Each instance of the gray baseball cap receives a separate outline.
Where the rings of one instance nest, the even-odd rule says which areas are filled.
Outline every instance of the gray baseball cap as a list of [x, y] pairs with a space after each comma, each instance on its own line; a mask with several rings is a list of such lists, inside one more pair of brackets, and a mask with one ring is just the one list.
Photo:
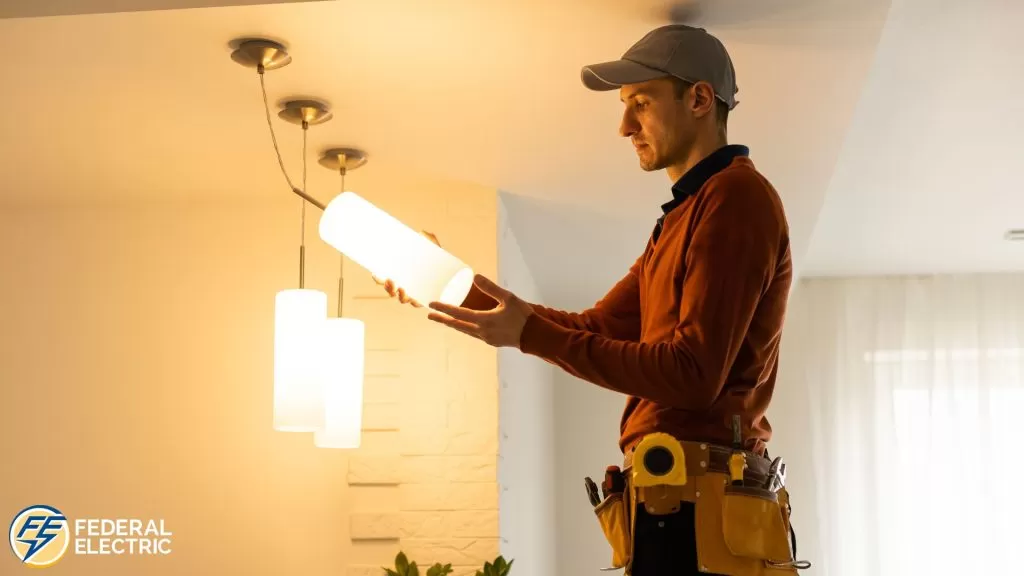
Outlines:
[[735, 79], [735, 71], [730, 57], [722, 42], [701, 28], [677, 24], [660, 27], [650, 32], [625, 52], [621, 59], [583, 67], [581, 75], [584, 85], [591, 90], [602, 91], [613, 90], [627, 84], [639, 83], [668, 76], [672, 76], [693, 83], [704, 81], [711, 85], [717, 97], [732, 109], [737, 105], [735, 96], [738, 91]]

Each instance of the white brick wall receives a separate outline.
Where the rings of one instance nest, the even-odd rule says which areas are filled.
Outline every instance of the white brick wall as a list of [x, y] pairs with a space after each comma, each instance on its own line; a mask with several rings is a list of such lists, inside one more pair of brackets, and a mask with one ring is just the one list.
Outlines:
[[[346, 264], [344, 315], [367, 321], [367, 364], [363, 445], [348, 458], [347, 489], [352, 503], [348, 519], [349, 547], [346, 576], [383, 576], [382, 566], [391, 566], [399, 549], [424, 570], [436, 562], [454, 565], [456, 575], [472, 575], [499, 554], [498, 421], [497, 350], [424, 319], [428, 310], [403, 306], [387, 297], [359, 266]], [[497, 193], [460, 185], [436, 190], [430, 197], [429, 210], [413, 212], [415, 207], [381, 198], [371, 200], [409, 224], [436, 233], [443, 247], [464, 260], [477, 271], [497, 279]]]
[[[0, 490], [0, 510], [21, 510], [41, 490], [66, 508], [85, 513], [164, 518], [177, 539], [172, 561], [147, 564], [146, 576], [198, 573], [380, 575], [403, 548], [424, 568], [436, 562], [452, 563], [460, 574], [470, 574], [498, 554], [497, 441], [497, 351], [425, 319], [426, 311], [392, 302], [358, 265], [346, 261], [344, 315], [367, 321], [364, 434], [358, 451], [315, 448], [310, 434], [273, 431], [274, 297], [279, 290], [298, 287], [298, 202], [275, 177], [263, 190], [246, 190], [245, 196], [156, 198], [145, 192], [120, 201], [77, 200], [74, 204], [34, 202], [0, 209], [0, 246], [25, 248], [0, 251], [2, 270], [31, 270], [31, 274], [0, 285], [3, 302], [17, 303], [5, 310], [0, 340], [2, 381], [25, 383], [9, 389], [0, 404], [0, 437], [33, 427], [33, 414], [18, 407], [47, 404], [54, 435], [29, 435], [7, 447], [16, 461], [49, 454], [39, 479], [7, 474]], [[351, 188], [408, 224], [437, 233], [444, 246], [489, 277], [496, 277], [496, 191], [464, 183], [442, 182], [376, 161], [350, 176]], [[319, 241], [317, 210], [307, 210], [306, 287], [326, 291], [334, 315], [340, 255]], [[309, 189], [324, 201], [337, 186], [337, 176], [313, 167]], [[110, 448], [123, 442], [128, 429], [136, 457], [109, 458]], [[236, 519], [229, 539], [210, 517], [211, 511], [229, 513]], [[70, 573], [95, 573], [87, 558], [67, 558]], [[112, 576], [139, 572], [129, 563], [99, 569]], [[142, 499], [133, 486], [147, 486]], [[75, 444], [52, 440], [74, 436]]]

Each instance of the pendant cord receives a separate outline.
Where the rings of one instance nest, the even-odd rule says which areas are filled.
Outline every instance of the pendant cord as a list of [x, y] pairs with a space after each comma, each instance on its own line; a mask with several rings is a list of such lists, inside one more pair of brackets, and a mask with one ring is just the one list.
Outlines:
[[[305, 195], [307, 167], [306, 155], [308, 123], [303, 121], [303, 166], [302, 189], [299, 195], [301, 204], [300, 225], [299, 270], [299, 288], [304, 289], [305, 271], [305, 216], [307, 199]], [[267, 123], [270, 133], [275, 154], [281, 171], [289, 187], [294, 192], [298, 191], [290, 178], [284, 164], [274, 129], [268, 101], [265, 83], [265, 68], [261, 63], [257, 69], [260, 82], [261, 92]]]
[[[342, 318], [344, 273], [344, 263], [345, 257], [343, 253], [339, 257], [339, 281], [337, 303], [337, 317]], [[345, 192], [345, 178], [347, 170], [345, 165], [343, 164], [340, 169], [340, 173], [341, 177], [340, 182], [340, 193]]]
[[295, 188], [285, 168], [273, 127], [265, 86], [264, 75], [264, 69], [262, 65], [258, 68], [261, 89], [268, 127], [269, 127], [275, 153], [281, 170], [290, 189]]
[[[305, 267], [305, 231], [306, 227], [305, 223], [306, 215], [306, 201], [300, 198], [300, 257], [299, 288], [304, 289]], [[303, 161], [302, 182], [302, 189], [306, 191], [307, 171], [307, 156], [306, 158], [307, 146], [308, 123], [303, 120], [303, 140], [302, 157]]]

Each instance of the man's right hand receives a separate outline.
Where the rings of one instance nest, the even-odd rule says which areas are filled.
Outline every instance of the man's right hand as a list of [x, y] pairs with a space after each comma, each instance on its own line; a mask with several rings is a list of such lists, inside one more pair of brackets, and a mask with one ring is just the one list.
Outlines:
[[[422, 307], [422, 304], [413, 299], [406, 294], [403, 288], [396, 286], [392, 279], [381, 279], [371, 274], [372, 279], [379, 285], [383, 286], [390, 297], [397, 297], [402, 304], [410, 304], [415, 307]], [[440, 247], [440, 243], [433, 233], [425, 231], [420, 232], [433, 242]]]

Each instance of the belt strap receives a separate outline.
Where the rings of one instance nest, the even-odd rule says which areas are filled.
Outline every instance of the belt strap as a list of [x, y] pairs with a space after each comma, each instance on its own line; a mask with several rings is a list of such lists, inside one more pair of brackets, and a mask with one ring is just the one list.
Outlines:
[[[731, 448], [707, 443], [687, 441], [681, 441], [686, 462], [688, 476], [699, 476], [708, 472], [729, 474], [728, 463], [729, 457], [736, 451]], [[745, 482], [760, 486], [766, 482], [771, 461], [754, 453], [744, 450], [740, 451], [746, 459], [747, 467], [744, 473]], [[634, 450], [630, 449], [624, 455], [624, 462], [623, 469], [628, 470], [632, 468]]]

